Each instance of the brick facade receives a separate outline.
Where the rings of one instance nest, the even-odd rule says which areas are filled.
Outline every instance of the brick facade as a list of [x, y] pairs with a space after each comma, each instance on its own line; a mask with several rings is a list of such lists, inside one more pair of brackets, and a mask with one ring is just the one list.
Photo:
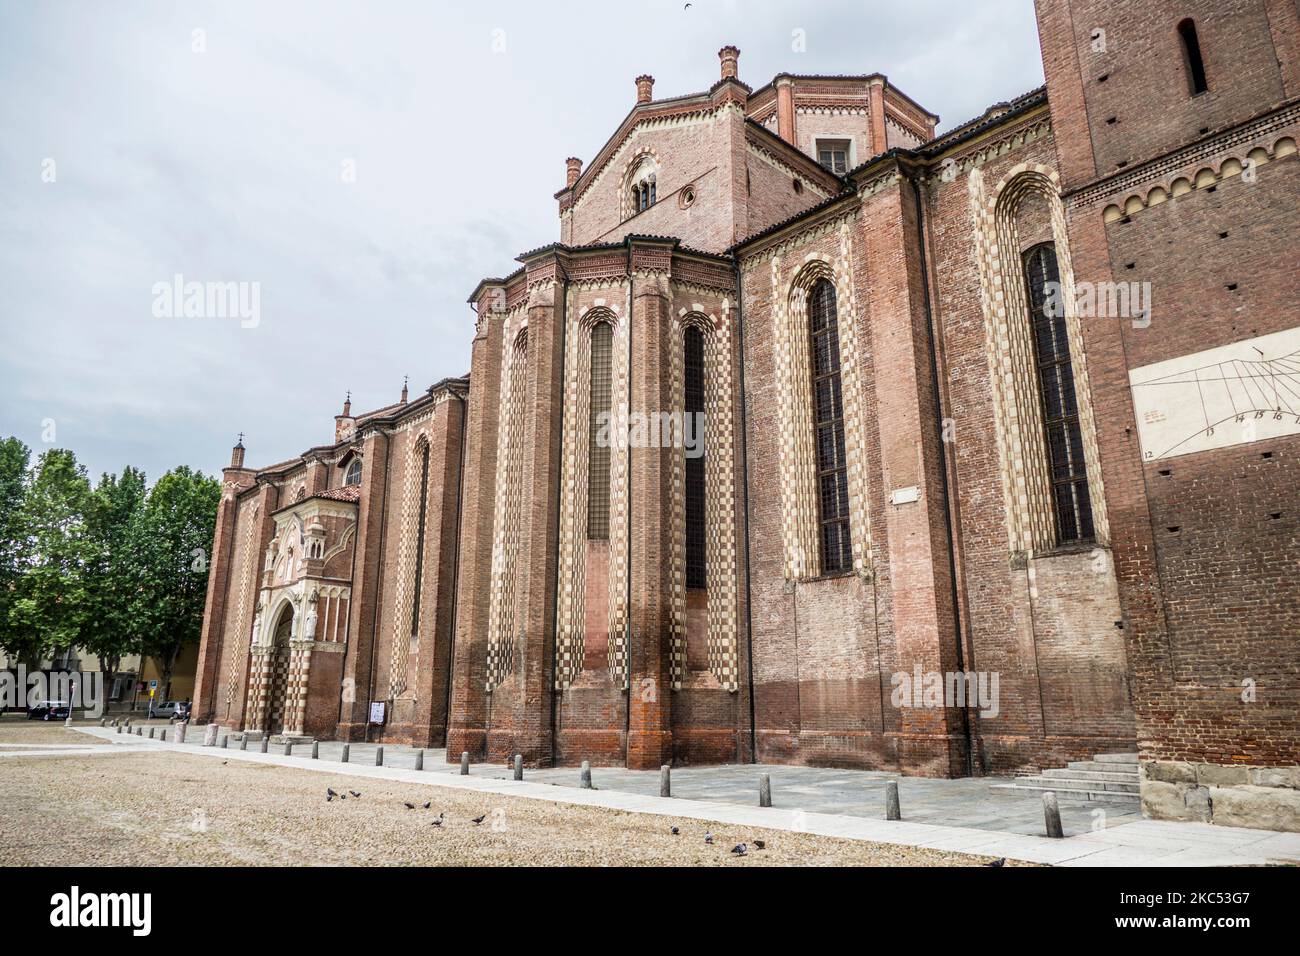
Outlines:
[[[1042, 768], [1102, 751], [1141, 749], [1148, 812], [1187, 817], [1213, 786], [1224, 822], [1239, 822], [1255, 791], [1286, 807], [1300, 750], [1300, 591], [1295, 581], [1300, 434], [1300, 361], [1261, 353], [1280, 395], [1240, 437], [1194, 433], [1172, 448], [1190, 361], [1232, 369], [1241, 357], [1213, 349], [1285, 346], [1299, 330], [1285, 306], [1296, 295], [1300, 21], [1288, 2], [1159, 3], [1136, 10], [1084, 0], [1040, 0], [1038, 14], [1048, 84], [935, 138], [937, 120], [880, 76], [779, 76], [756, 92], [739, 79], [737, 50], [721, 50], [721, 78], [706, 92], [656, 101], [651, 76], [638, 77], [632, 109], [589, 165], [567, 160], [558, 243], [518, 256], [516, 270], [477, 287], [470, 376], [366, 416], [338, 415], [335, 442], [271, 469], [245, 469], [241, 447], [226, 474], [200, 660], [199, 711], [235, 728], [437, 744], [485, 760], [632, 766], [762, 760], [954, 776]], [[809, 297], [826, 285], [834, 299], [834, 440], [815, 394]], [[703, 342], [703, 484], [697, 504], [688, 486], [684, 343], [688, 330]], [[609, 468], [592, 469], [593, 330], [608, 325]], [[1050, 372], [1024, 258], [1050, 244], [1059, 307]], [[1196, 21], [1211, 89], [1188, 94], [1179, 22]], [[1094, 289], [1149, 282], [1145, 312], [1107, 313]], [[826, 557], [828, 501], [842, 501], [845, 563]], [[851, 170], [824, 169], [815, 157], [829, 143], [852, 156]], [[945, 696], [959, 675], [993, 697]], [[589, 507], [608, 501], [608, 530], [590, 531]], [[688, 587], [688, 538], [704, 561]], [[1051, 381], [1061, 384], [1064, 412], [1042, 397]], [[368, 724], [371, 703], [385, 705], [384, 724]], [[343, 483], [359, 457], [360, 484]]]

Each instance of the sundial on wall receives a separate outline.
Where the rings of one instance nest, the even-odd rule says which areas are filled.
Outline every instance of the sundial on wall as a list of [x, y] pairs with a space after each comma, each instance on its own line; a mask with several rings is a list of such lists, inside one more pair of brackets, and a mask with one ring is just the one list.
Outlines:
[[1151, 461], [1287, 435], [1300, 434], [1300, 328], [1293, 328], [1130, 370], [1130, 380], [1143, 460]]

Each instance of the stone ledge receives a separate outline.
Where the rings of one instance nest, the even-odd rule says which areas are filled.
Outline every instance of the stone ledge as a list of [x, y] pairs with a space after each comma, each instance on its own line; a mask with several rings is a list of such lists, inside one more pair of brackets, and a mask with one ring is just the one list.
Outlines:
[[1143, 815], [1155, 819], [1207, 822], [1221, 826], [1300, 832], [1300, 767], [1250, 767], [1176, 761], [1145, 761], [1140, 766], [1140, 790]]

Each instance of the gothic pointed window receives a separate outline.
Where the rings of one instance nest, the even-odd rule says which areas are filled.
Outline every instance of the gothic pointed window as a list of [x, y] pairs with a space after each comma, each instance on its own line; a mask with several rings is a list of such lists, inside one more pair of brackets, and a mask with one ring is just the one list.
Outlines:
[[686, 588], [706, 588], [705, 456], [701, 454], [705, 403], [705, 391], [704, 334], [698, 327], [690, 326], [685, 330], [683, 347], [684, 395], [683, 407], [686, 433], [692, 438], [693, 450], [689, 450], [685, 462], [685, 508]]
[[847, 465], [837, 312], [835, 287], [828, 279], [820, 279], [809, 294], [808, 305], [818, 495], [821, 569], [823, 574], [839, 573], [852, 569], [852, 554], [849, 520]]
[[352, 461], [346, 472], [345, 485], [358, 485], [361, 483], [362, 463], [358, 457]]
[[591, 357], [590, 388], [587, 531], [588, 539], [609, 540], [610, 447], [613, 329], [609, 322], [601, 321], [592, 328], [590, 335]]
[[1092, 540], [1095, 534], [1083, 449], [1083, 442], [1065, 314], [1060, 293], [1060, 275], [1054, 244], [1045, 242], [1030, 249], [1024, 256], [1025, 283], [1033, 332], [1039, 388], [1051, 478], [1051, 486], [1059, 543]]
[[419, 486], [419, 504], [415, 531], [416, 537], [416, 545], [412, 610], [410, 632], [411, 644], [413, 651], [418, 644], [421, 604], [421, 596], [427, 511], [428, 487], [430, 463], [430, 446], [426, 441], [422, 446], [421, 476]]

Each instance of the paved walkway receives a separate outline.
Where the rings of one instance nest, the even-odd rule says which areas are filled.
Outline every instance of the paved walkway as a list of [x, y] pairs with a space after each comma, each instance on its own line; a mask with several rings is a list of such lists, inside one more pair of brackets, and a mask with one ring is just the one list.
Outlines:
[[[339, 774], [468, 789], [479, 792], [810, 833], [1071, 866], [1198, 866], [1259, 865], [1282, 861], [1300, 863], [1300, 834], [1145, 820], [1128, 810], [1105, 807], [1104, 827], [1093, 830], [1093, 806], [1063, 804], [1067, 838], [1049, 839], [1042, 835], [1040, 797], [987, 791], [994, 779], [932, 780], [858, 771], [747, 765], [673, 769], [673, 798], [658, 797], [658, 773], [594, 767], [595, 790], [578, 789], [578, 769], [526, 770], [524, 781], [513, 781], [506, 767], [478, 764], [467, 777], [445, 762], [445, 750], [425, 750], [424, 771], [413, 770], [415, 753], [411, 748], [385, 745], [384, 766], [374, 766], [375, 745], [350, 744], [350, 763], [340, 763], [342, 743], [322, 741], [315, 761], [307, 745], [286, 758], [274, 744], [265, 755], [256, 741], [244, 752], [233, 739], [226, 747], [202, 748], [203, 728], [190, 727], [185, 745], [117, 734], [110, 728], [76, 727], [83, 732], [112, 741], [114, 748], [90, 747], [83, 751], [47, 750], [52, 756], [168, 750]], [[886, 779], [899, 779], [903, 821], [883, 821], [883, 786]], [[757, 808], [757, 776], [763, 771], [772, 774], [773, 808]], [[1015, 830], [1008, 827], [1030, 827], [1027, 804], [1035, 810], [1038, 830]]]

